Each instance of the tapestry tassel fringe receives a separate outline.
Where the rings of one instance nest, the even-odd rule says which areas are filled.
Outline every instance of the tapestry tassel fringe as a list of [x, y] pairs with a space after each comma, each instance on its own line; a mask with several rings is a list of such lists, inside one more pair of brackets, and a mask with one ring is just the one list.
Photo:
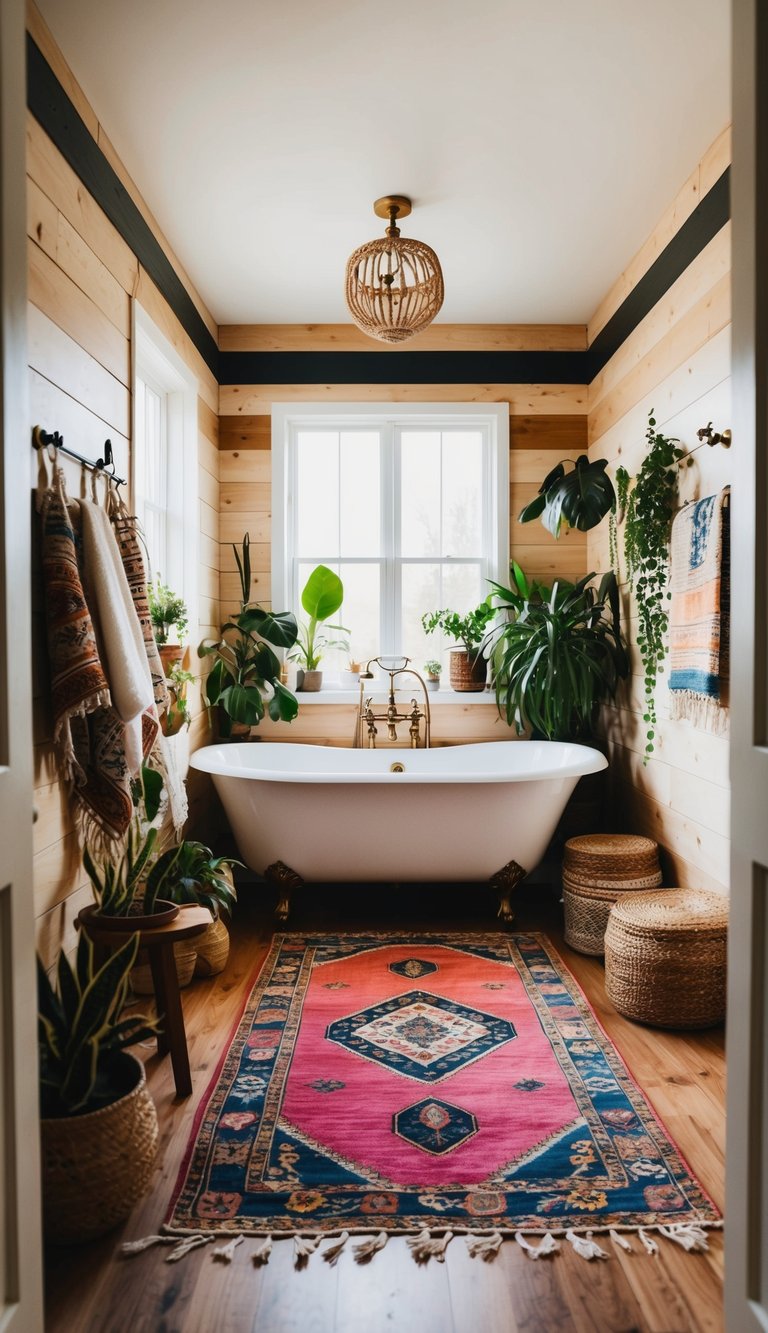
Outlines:
[[560, 1245], [551, 1233], [546, 1233], [538, 1246], [531, 1245], [525, 1238], [521, 1231], [516, 1231], [514, 1237], [515, 1241], [532, 1259], [537, 1260], [560, 1251]]
[[617, 1231], [610, 1229], [609, 1234], [610, 1239], [620, 1248], [629, 1253], [634, 1253], [634, 1249], [627, 1239]]
[[454, 1232], [448, 1231], [441, 1237], [433, 1237], [426, 1228], [415, 1237], [408, 1237], [407, 1243], [415, 1263], [424, 1263], [433, 1257], [439, 1262], [445, 1262], [445, 1252]]
[[225, 1245], [214, 1248], [212, 1252], [212, 1260], [226, 1264], [230, 1264], [233, 1260], [236, 1248], [243, 1242], [243, 1237], [240, 1233]]
[[709, 1250], [706, 1232], [699, 1227], [692, 1223], [680, 1223], [666, 1226], [659, 1226], [658, 1230], [661, 1235], [679, 1245], [687, 1251], [704, 1252]]
[[476, 1237], [466, 1237], [466, 1244], [470, 1258], [480, 1258], [486, 1262], [492, 1261], [497, 1255], [503, 1242], [503, 1236], [501, 1232], [495, 1231], [488, 1236]]
[[211, 1242], [217, 1238], [212, 1235], [198, 1234], [186, 1237], [179, 1241], [171, 1252], [166, 1258], [165, 1263], [174, 1263], [179, 1261], [185, 1257], [191, 1251]]
[[295, 1267], [300, 1268], [306, 1264], [309, 1258], [318, 1248], [322, 1240], [322, 1236], [306, 1237], [296, 1235], [294, 1238], [294, 1263]]
[[253, 1252], [251, 1256], [251, 1261], [256, 1268], [267, 1263], [272, 1251], [273, 1243], [272, 1236], [268, 1235], [257, 1247]]
[[323, 1251], [322, 1250], [322, 1259], [331, 1266], [335, 1266], [349, 1239], [349, 1231], [343, 1231], [338, 1241]]
[[119, 1253], [124, 1257], [132, 1257], [143, 1252], [156, 1245], [175, 1245], [179, 1242], [176, 1236], [156, 1235], [149, 1235], [134, 1241], [121, 1243]]
[[381, 1230], [376, 1236], [365, 1241], [358, 1243], [353, 1246], [355, 1261], [361, 1264], [367, 1263], [373, 1258], [375, 1254], [386, 1246], [388, 1239], [388, 1233]]
[[659, 1248], [657, 1243], [648, 1233], [644, 1228], [638, 1228], [638, 1235], [647, 1253], [652, 1256], [658, 1254]]
[[566, 1232], [565, 1237], [577, 1254], [586, 1260], [600, 1260], [609, 1258], [608, 1252], [601, 1248], [593, 1239], [593, 1234], [590, 1230], [583, 1236], [577, 1234], [569, 1228]]

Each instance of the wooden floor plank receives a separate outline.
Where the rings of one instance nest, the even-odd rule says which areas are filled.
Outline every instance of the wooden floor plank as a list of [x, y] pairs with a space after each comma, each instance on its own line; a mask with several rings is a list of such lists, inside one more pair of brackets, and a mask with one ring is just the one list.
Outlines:
[[[176, 1099], [169, 1062], [155, 1056], [152, 1042], [141, 1050], [161, 1125], [161, 1152], [152, 1187], [122, 1229], [92, 1245], [48, 1251], [47, 1262], [48, 1333], [326, 1333], [563, 1333], [722, 1333], [722, 1235], [713, 1231], [708, 1254], [690, 1254], [660, 1237], [658, 1256], [649, 1257], [635, 1237], [632, 1255], [617, 1251], [611, 1240], [600, 1241], [612, 1253], [609, 1262], [586, 1263], [566, 1243], [555, 1257], [532, 1262], [514, 1242], [505, 1243], [493, 1263], [469, 1258], [461, 1236], [451, 1241], [444, 1264], [415, 1265], [403, 1238], [392, 1238], [370, 1264], [358, 1266], [348, 1246], [334, 1268], [314, 1255], [302, 1272], [294, 1268], [292, 1242], [276, 1240], [269, 1264], [257, 1270], [250, 1261], [255, 1242], [247, 1237], [228, 1266], [212, 1262], [209, 1246], [170, 1266], [159, 1247], [129, 1261], [115, 1257], [120, 1241], [157, 1231], [164, 1217], [198, 1103], [215, 1072], [273, 931], [270, 894], [252, 887], [242, 890], [229, 965], [220, 978], [195, 983], [183, 995], [194, 1091], [186, 1102]], [[575, 953], [563, 943], [561, 911], [552, 892], [539, 886], [520, 896], [517, 928], [544, 930], [587, 995], [605, 1029], [703, 1185], [721, 1207], [723, 1199], [723, 1098], [725, 1069], [721, 1028], [698, 1034], [661, 1032], [628, 1022], [615, 1013], [605, 997], [602, 963]], [[493, 897], [487, 888], [335, 888], [309, 889], [298, 895], [290, 924], [292, 929], [496, 929]]]

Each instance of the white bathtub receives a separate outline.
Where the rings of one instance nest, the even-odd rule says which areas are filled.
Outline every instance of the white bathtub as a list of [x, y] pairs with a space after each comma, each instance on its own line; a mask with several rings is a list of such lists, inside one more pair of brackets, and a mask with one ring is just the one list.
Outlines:
[[[347, 749], [291, 743], [238, 743], [205, 747], [191, 755], [191, 767], [212, 774], [244, 862], [261, 875], [278, 863], [296, 873], [295, 881], [477, 881], [491, 879], [506, 869], [509, 888], [539, 863], [578, 777], [606, 768], [605, 756], [586, 746], [538, 741], [506, 741], [424, 749]], [[496, 883], [500, 891], [505, 887], [503, 875]], [[280, 882], [280, 873], [267, 876]]]

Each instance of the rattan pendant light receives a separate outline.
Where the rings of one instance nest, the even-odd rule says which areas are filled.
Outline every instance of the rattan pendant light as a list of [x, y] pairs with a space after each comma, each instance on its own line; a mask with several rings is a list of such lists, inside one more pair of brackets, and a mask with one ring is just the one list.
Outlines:
[[346, 299], [353, 321], [363, 332], [374, 338], [391, 343], [401, 342], [426, 328], [440, 311], [444, 297], [443, 275], [437, 255], [427, 244], [414, 239], [401, 237], [396, 221], [411, 213], [411, 201], [406, 197], [392, 195], [376, 200], [373, 207], [377, 216], [390, 219], [385, 236], [359, 246], [348, 259], [346, 273]]

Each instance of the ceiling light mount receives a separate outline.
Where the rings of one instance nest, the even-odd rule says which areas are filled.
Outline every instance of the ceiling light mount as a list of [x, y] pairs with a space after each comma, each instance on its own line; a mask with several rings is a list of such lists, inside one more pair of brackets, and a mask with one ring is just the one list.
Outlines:
[[385, 236], [358, 247], [349, 258], [346, 271], [346, 300], [354, 322], [366, 334], [379, 340], [394, 343], [405, 341], [428, 326], [440, 310], [444, 295], [443, 275], [436, 253], [425, 243], [409, 238], [402, 238], [397, 223], [412, 212], [411, 199], [401, 195], [386, 195], [373, 202], [374, 214], [389, 221]]

